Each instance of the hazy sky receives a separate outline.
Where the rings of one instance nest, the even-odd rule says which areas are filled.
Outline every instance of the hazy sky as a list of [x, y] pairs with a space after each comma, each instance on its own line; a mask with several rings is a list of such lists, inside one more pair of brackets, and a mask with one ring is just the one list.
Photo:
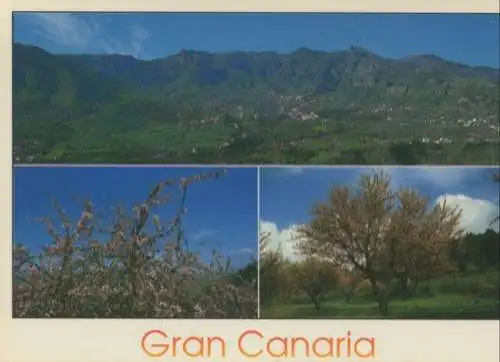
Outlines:
[[446, 59], [472, 65], [499, 66], [499, 14], [305, 14], [295, 13], [263, 14], [241, 13], [237, 14], [183, 13], [123, 13], [119, 14], [105, 13], [90, 14], [50, 13], [15, 13], [14, 18], [14, 41], [36, 45], [54, 53], [123, 53], [146, 59], [155, 58], [177, 53], [182, 49], [190, 49], [211, 51], [256, 50], [269, 50], [281, 52], [289, 52], [301, 47], [322, 50], [343, 50], [354, 44], [363, 47], [385, 57], [398, 58], [410, 55], [431, 53]]
[[[30, 167], [28, 168], [14, 168], [14, 240], [24, 244], [35, 250], [51, 241], [44, 225], [32, 222], [31, 219], [47, 216], [56, 216], [49, 197], [54, 197], [73, 219], [78, 218], [82, 210], [78, 200], [90, 199], [94, 202], [96, 212], [109, 212], [111, 207], [122, 204], [130, 210], [135, 205], [142, 203], [157, 183], [166, 179], [191, 176], [198, 173], [216, 170], [207, 168], [128, 167], [124, 168], [102, 167], [83, 168], [73, 167]], [[188, 190], [186, 203], [187, 213], [184, 222], [186, 237], [191, 248], [207, 254], [214, 248], [227, 256], [232, 256], [236, 263], [247, 263], [250, 257], [256, 257], [258, 239], [257, 235], [257, 169], [244, 169], [229, 169], [225, 176], [215, 180], [195, 183]], [[179, 203], [177, 197], [172, 204], [155, 210], [162, 220], [171, 220], [176, 213]], [[173, 195], [178, 195], [178, 186], [173, 191]]]
[[[280, 245], [289, 256], [294, 257], [292, 237], [296, 227], [310, 221], [310, 212], [314, 204], [326, 200], [333, 185], [355, 185], [361, 175], [373, 173], [376, 169], [371, 167], [327, 168], [288, 168], [268, 168], [261, 171], [260, 195], [261, 199], [261, 230], [272, 234], [272, 247]], [[428, 197], [431, 203], [440, 202], [445, 197], [449, 206], [458, 206], [463, 210], [461, 224], [469, 232], [483, 232], [489, 227], [491, 222], [499, 213], [498, 206], [499, 188], [492, 178], [495, 168], [439, 167], [385, 167], [384, 170], [390, 175], [393, 188], [410, 187], [415, 188]]]

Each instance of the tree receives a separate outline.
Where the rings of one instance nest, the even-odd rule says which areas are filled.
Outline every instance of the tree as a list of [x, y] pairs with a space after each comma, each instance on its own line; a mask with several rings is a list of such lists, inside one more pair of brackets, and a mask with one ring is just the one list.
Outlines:
[[452, 251], [452, 257], [461, 267], [461, 271], [464, 272], [471, 266], [478, 270], [497, 269], [499, 262], [499, 233], [491, 229], [487, 229], [484, 233], [479, 234], [467, 233], [459, 245], [453, 245]]
[[[217, 179], [224, 172], [214, 172], [185, 178], [164, 180], [157, 185], [131, 213], [123, 207], [117, 207], [114, 211], [101, 215], [95, 211], [91, 202], [86, 202], [80, 218], [73, 221], [56, 202], [57, 215], [52, 218], [46, 217], [40, 220], [45, 223], [53, 242], [44, 249], [40, 256], [33, 256], [23, 245], [15, 245], [13, 252], [13, 313], [15, 317], [133, 318], [254, 318], [257, 314], [256, 265], [251, 265], [237, 282], [232, 278], [234, 271], [229, 260], [214, 252], [210, 263], [204, 262], [199, 254], [188, 249], [185, 238], [183, 223], [187, 190], [196, 183]], [[158, 208], [165, 208], [172, 205], [172, 219], [163, 221], [155, 213]]]
[[316, 311], [320, 311], [321, 304], [325, 299], [328, 292], [332, 291], [337, 284], [339, 278], [336, 268], [332, 263], [318, 259], [313, 257], [309, 257], [304, 261], [293, 264], [292, 270], [294, 281], [297, 285], [299, 289], [306, 293], [313, 303]]
[[[493, 178], [494, 182], [498, 183], [500, 189], [500, 172], [496, 172], [493, 176]], [[493, 220], [492, 219], [491, 225], [495, 224], [500, 222], [500, 215]], [[500, 210], [500, 197], [498, 203]]]
[[259, 275], [259, 301], [261, 306], [267, 306], [275, 302], [283, 299], [292, 292], [292, 288], [290, 268], [289, 269], [290, 263], [283, 256], [280, 248], [273, 250], [269, 248], [269, 239], [270, 235], [267, 233], [261, 233], [260, 238]]
[[235, 285], [252, 284], [257, 284], [258, 274], [258, 260], [253, 260], [244, 267], [235, 272], [233, 276], [233, 282]]
[[339, 270], [339, 281], [338, 283], [341, 290], [345, 297], [346, 302], [349, 303], [354, 295], [356, 290], [359, 286], [363, 280], [363, 276], [358, 270], [354, 269], [355, 270]]
[[421, 281], [436, 273], [450, 270], [449, 245], [453, 239], [461, 237], [461, 231], [458, 226], [461, 214], [459, 209], [449, 207], [445, 204], [438, 204], [431, 207], [427, 199], [414, 190], [408, 189], [393, 191], [390, 186], [390, 177], [381, 171], [360, 177], [358, 185], [354, 187], [333, 187], [328, 200], [315, 205], [312, 212], [312, 221], [299, 229], [299, 249], [303, 255], [316, 256], [326, 259], [344, 268], [350, 268], [359, 271], [370, 283], [374, 297], [377, 301], [380, 315], [388, 315], [388, 303], [398, 290], [414, 290]]

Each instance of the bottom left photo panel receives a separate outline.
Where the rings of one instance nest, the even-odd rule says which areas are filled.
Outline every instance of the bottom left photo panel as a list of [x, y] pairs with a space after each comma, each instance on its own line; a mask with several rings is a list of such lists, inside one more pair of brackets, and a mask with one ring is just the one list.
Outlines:
[[16, 166], [13, 171], [12, 308], [12, 318], [112, 318], [253, 319], [258, 317], [258, 172], [257, 168], [147, 167], [131, 166], [123, 167], [99, 166], [87, 167], [30, 167]]

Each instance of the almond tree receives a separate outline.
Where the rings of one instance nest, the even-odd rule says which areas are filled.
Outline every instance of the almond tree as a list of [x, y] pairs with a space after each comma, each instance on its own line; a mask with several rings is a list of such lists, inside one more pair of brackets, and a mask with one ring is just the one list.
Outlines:
[[[81, 216], [73, 222], [60, 205], [54, 204], [57, 213], [54, 218], [43, 218], [39, 220], [47, 225], [47, 231], [53, 242], [45, 247], [39, 256], [32, 255], [21, 245], [15, 245], [13, 255], [14, 282], [13, 289], [14, 317], [92, 317], [145, 318], [149, 317], [166, 318], [255, 318], [257, 313], [257, 293], [255, 280], [234, 282], [234, 271], [229, 260], [214, 251], [212, 261], [207, 264], [199, 254], [189, 249], [184, 236], [183, 218], [186, 213], [186, 198], [188, 188], [195, 183], [217, 179], [225, 172], [215, 172], [186, 178], [165, 180], [157, 185], [147, 197], [130, 212], [120, 206], [101, 215], [95, 211], [91, 202], [85, 202]], [[173, 212], [170, 220], [162, 221], [154, 211], [169, 204]]]
[[338, 283], [341, 290], [345, 297], [346, 302], [349, 303], [352, 299], [355, 294], [356, 290], [364, 279], [362, 274], [358, 270], [354, 269], [354, 270], [341, 269], [338, 273], [339, 273], [339, 279]]
[[328, 200], [314, 206], [312, 221], [299, 229], [299, 247], [302, 254], [327, 259], [342, 267], [359, 271], [369, 281], [381, 316], [388, 315], [388, 303], [399, 288], [414, 289], [419, 282], [434, 273], [449, 270], [449, 243], [454, 239], [460, 237], [461, 232], [459, 228], [460, 210], [450, 208], [446, 204], [430, 206], [427, 199], [414, 190], [408, 189], [393, 191], [390, 186], [390, 177], [382, 171], [360, 177], [357, 187], [333, 187]]
[[303, 261], [294, 263], [291, 269], [294, 280], [300, 290], [302, 290], [311, 300], [317, 312], [320, 310], [321, 306], [325, 299], [326, 295], [336, 287], [339, 278], [335, 268], [331, 263], [312, 257], [310, 257]]

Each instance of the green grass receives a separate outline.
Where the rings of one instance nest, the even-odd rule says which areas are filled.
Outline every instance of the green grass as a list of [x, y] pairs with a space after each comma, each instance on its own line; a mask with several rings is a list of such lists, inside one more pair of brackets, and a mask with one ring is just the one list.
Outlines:
[[[419, 293], [414, 298], [407, 300], [392, 300], [389, 305], [389, 315], [385, 318], [394, 319], [499, 319], [500, 307], [500, 300], [498, 296], [499, 283], [498, 278], [498, 272], [489, 272], [454, 279], [450, 278], [435, 279], [422, 286]], [[377, 309], [377, 303], [368, 295], [357, 295], [349, 303], [340, 295], [330, 294], [317, 312], [306, 296], [298, 295], [289, 298], [287, 303], [282, 303], [262, 308], [262, 318], [277, 319], [337, 319], [380, 319]]]

